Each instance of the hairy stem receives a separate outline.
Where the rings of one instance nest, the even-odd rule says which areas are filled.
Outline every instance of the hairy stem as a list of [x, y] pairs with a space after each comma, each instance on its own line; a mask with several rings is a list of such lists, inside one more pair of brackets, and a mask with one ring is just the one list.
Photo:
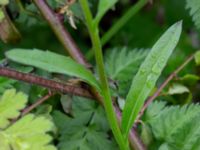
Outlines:
[[47, 79], [31, 74], [24, 73], [13, 70], [8, 68], [2, 67], [0, 67], [0, 76], [8, 77], [14, 79], [26, 82], [37, 85], [44, 87], [45, 87], [54, 91], [60, 92], [63, 93], [74, 94], [80, 96], [82, 96], [90, 98], [94, 98], [87, 89], [84, 89], [78, 86], [70, 84], [66, 84], [59, 82]]

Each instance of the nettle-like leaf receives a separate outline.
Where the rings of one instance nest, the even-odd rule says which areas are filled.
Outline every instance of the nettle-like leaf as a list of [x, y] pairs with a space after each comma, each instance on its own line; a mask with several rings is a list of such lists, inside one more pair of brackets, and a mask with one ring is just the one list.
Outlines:
[[125, 47], [123, 48], [115, 48], [109, 51], [106, 55], [105, 63], [106, 71], [109, 77], [114, 80], [121, 81], [126, 81], [132, 79], [133, 76], [137, 71], [141, 63], [145, 58], [147, 55], [148, 51], [143, 49], [139, 49], [127, 50], [129, 49]]
[[0, 128], [4, 128], [8, 126], [10, 123], [9, 119], [12, 119], [18, 117], [20, 113], [19, 111], [25, 107], [27, 100], [27, 96], [24, 94], [20, 92], [18, 93], [15, 92], [17, 91], [13, 89], [11, 90], [7, 90], [3, 95], [0, 100]]
[[90, 71], [89, 71], [82, 65], [77, 63], [73, 60], [71, 58], [67, 57], [48, 51], [44, 51], [35, 49], [33, 50], [18, 49], [14, 49], [7, 52], [6, 53], [6, 57], [11, 60], [15, 62], [19, 63], [36, 67], [47, 71], [53, 73], [58, 73], [67, 75], [74, 76], [78, 77], [85, 81], [100, 91], [100, 87], [98, 82], [95, 78]]
[[137, 73], [132, 82], [132, 85], [126, 99], [126, 103], [123, 111], [122, 122], [122, 130], [125, 137], [127, 138], [128, 136], [129, 131], [133, 124], [139, 112], [143, 105], [146, 98], [147, 98], [151, 91], [154, 87], [159, 77], [169, 58], [174, 49], [177, 44], [180, 37], [182, 26], [182, 22], [178, 22], [169, 28], [154, 45], [147, 57], [144, 61], [140, 67], [139, 71]]
[[4, 150], [33, 150], [37, 149], [44, 150], [55, 150], [57, 149], [53, 146], [48, 144], [50, 143], [52, 139], [50, 135], [46, 134], [45, 133], [53, 130], [54, 128], [52, 121], [43, 116], [36, 116], [32, 114], [29, 114], [15, 122], [16, 123], [11, 124], [10, 119], [14, 119], [18, 117], [19, 117], [20, 113], [19, 111], [24, 108], [27, 101], [27, 96], [24, 94], [20, 92], [16, 93], [16, 90], [12, 89], [11, 90], [7, 90], [3, 95], [0, 100], [0, 141], [1, 149]]
[[186, 0], [186, 8], [189, 9], [190, 9], [190, 15], [191, 15], [194, 22], [197, 28], [200, 29], [200, 1], [198, 0]]
[[99, 0], [98, 6], [98, 10], [96, 16], [94, 20], [96, 24], [98, 24], [102, 18], [106, 13], [107, 11], [113, 7], [118, 0]]
[[9, 79], [4, 77], [0, 77], [0, 93], [2, 93], [7, 89], [13, 87], [12, 85], [17, 82], [14, 80]]
[[[155, 102], [157, 103], [152, 103], [148, 108], [146, 112], [145, 117], [145, 119], [147, 115], [146, 123], [150, 124], [151, 127], [156, 140], [163, 141], [163, 142], [159, 148], [159, 150], [163, 150], [168, 147], [168, 150], [197, 150], [200, 146], [199, 142], [200, 140], [200, 121], [199, 123], [200, 115], [200, 106], [196, 104], [187, 105], [181, 106], [183, 107], [177, 106], [163, 107], [164, 102]], [[150, 113], [156, 109], [160, 111], [157, 114], [153, 115]]]
[[9, 144], [12, 148], [14, 150], [34, 150], [38, 149], [43, 150], [56, 150], [55, 146], [49, 145], [49, 143], [52, 139], [52, 137], [50, 135], [46, 134], [45, 133], [53, 130], [54, 128], [52, 121], [51, 121], [45, 117], [41, 116], [39, 116], [37, 117], [32, 114], [28, 114], [30, 115], [27, 115], [18, 121], [13, 125], [8, 128], [3, 132], [1, 133], [6, 137], [11, 137], [7, 140], [9, 140]]
[[95, 150], [102, 149], [102, 145], [105, 150], [117, 150], [116, 143], [109, 139], [109, 136], [107, 132], [109, 131], [109, 127], [105, 116], [105, 112], [103, 111], [102, 107], [97, 104], [93, 101], [85, 99], [78, 97], [74, 97], [73, 102], [73, 108], [72, 110], [73, 118], [71, 118], [64, 114], [59, 111], [54, 111], [53, 116], [55, 122], [58, 128], [58, 131], [60, 135], [58, 147], [61, 150], [72, 150], [77, 149], [86, 150], [84, 149], [90, 150], [94, 149]]

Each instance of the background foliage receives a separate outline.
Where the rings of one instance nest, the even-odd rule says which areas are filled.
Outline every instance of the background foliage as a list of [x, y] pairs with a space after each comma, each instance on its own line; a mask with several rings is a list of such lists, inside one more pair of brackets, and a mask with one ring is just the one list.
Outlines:
[[[73, 95], [65, 95], [57, 94], [25, 116], [21, 118], [20, 113], [26, 106], [29, 106], [48, 93], [47, 89], [11, 79], [0, 77], [0, 144], [6, 150], [15, 149], [20, 149], [29, 150], [33, 149], [50, 150], [58, 149], [63, 150], [72, 150], [76, 149], [87, 150], [101, 150], [103, 145], [106, 150], [119, 149], [114, 139], [107, 121], [104, 110], [98, 103], [87, 98], [78, 97]], [[151, 4], [150, 2], [128, 21], [128, 23], [103, 47], [106, 71], [109, 78], [109, 84], [112, 90], [112, 94], [117, 100], [117, 104], [122, 110], [125, 99], [131, 84], [132, 77], [136, 74], [140, 65], [148, 54], [150, 49], [166, 29], [179, 20], [183, 20], [183, 30], [179, 43], [166, 66], [156, 85], [150, 95], [154, 93], [158, 86], [162, 84], [166, 77], [185, 61], [185, 59], [196, 52], [200, 46], [200, 4], [199, 0], [154, 0]], [[166, 87], [161, 93], [159, 97], [147, 109], [141, 120], [137, 130], [144, 143], [148, 146], [148, 149], [171, 150], [196, 150], [200, 149], [200, 124], [199, 119], [200, 115], [198, 102], [200, 97], [199, 90], [199, 55], [196, 55], [196, 64], [194, 60], [184, 68]], [[37, 59], [40, 57], [33, 58], [32, 49], [40, 49], [42, 54], [46, 50], [53, 55], [57, 55], [56, 61], [61, 61], [63, 57], [67, 63], [71, 63], [71, 68], [74, 72], [70, 75], [74, 77], [80, 77], [85, 81], [89, 81], [91, 85], [100, 89], [96, 79], [92, 76], [88, 79], [84, 74], [90, 74], [81, 65], [78, 69], [73, 67], [75, 62], [66, 57], [66, 52], [34, 4], [28, 0], [23, 1], [15, 0], [10, 0], [6, 8], [9, 16], [15, 26], [19, 39], [16, 41], [0, 41], [0, 63], [19, 71], [27, 73], [33, 73], [37, 75], [63, 82], [72, 78], [64, 70], [57, 70], [48, 64], [55, 62], [45, 62], [46, 58]], [[89, 36], [86, 29], [83, 16], [79, 4], [75, 3], [70, 8], [73, 14], [73, 19], [65, 12], [63, 18], [65, 26], [68, 30], [90, 62], [95, 66], [94, 59], [90, 54], [90, 47]], [[138, 1], [121, 0], [112, 2], [117, 4], [103, 17], [105, 10], [96, 15], [95, 21], [98, 22], [102, 18], [100, 25], [100, 33], [101, 37], [107, 32], [126, 11], [130, 6], [134, 5]], [[49, 5], [56, 11], [66, 5], [65, 0], [48, 0]], [[16, 54], [11, 54], [15, 57], [19, 55], [19, 60], [13, 60], [9, 50], [17, 48], [25, 50], [26, 55], [20, 56], [20, 52]], [[24, 65], [24, 61], [19, 63], [20, 57], [27, 58], [29, 62], [32, 58], [31, 65], [35, 59], [37, 63], [32, 67]], [[94, 15], [99, 9], [95, 0], [90, 0], [89, 4]], [[2, 9], [9, 1], [0, 1], [0, 20], [3, 18]], [[31, 132], [36, 132], [31, 136], [27, 137]], [[82, 74], [78, 74], [80, 69], [82, 69]], [[9, 134], [9, 142], [6, 141]], [[107, 5], [103, 3], [101, 7]], [[56, 56], [52, 56], [52, 60]], [[39, 64], [39, 59], [42, 64]], [[8, 63], [6, 57], [9, 59]]]

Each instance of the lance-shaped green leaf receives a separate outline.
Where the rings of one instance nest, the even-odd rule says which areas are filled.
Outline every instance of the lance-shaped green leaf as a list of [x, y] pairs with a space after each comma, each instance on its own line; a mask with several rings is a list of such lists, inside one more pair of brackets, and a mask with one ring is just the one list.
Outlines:
[[14, 49], [7, 52], [6, 53], [6, 57], [11, 60], [15, 62], [27, 65], [34, 66], [34, 67], [42, 69], [52, 73], [58, 73], [77, 77], [88, 83], [100, 91], [100, 87], [98, 82], [90, 71], [86, 69], [83, 65], [77, 63], [73, 60], [71, 58], [67, 57], [48, 51], [44, 51], [35, 49], [33, 50], [18, 49]]
[[94, 21], [95, 21], [96, 24], [98, 24], [107, 11], [113, 7], [117, 1], [118, 0], [99, 0], [98, 7], [98, 11]]
[[155, 85], [157, 80], [159, 77], [169, 58], [174, 49], [177, 44], [180, 37], [181, 32], [182, 28], [182, 22], [180, 21], [169, 28], [160, 38], [155, 44], [150, 52], [140, 67], [140, 68], [133, 80], [132, 83], [130, 90], [127, 96], [122, 118], [122, 130], [125, 137], [126, 139], [128, 136], [129, 130], [130, 130], [137, 116], [143, 105], [145, 100]]

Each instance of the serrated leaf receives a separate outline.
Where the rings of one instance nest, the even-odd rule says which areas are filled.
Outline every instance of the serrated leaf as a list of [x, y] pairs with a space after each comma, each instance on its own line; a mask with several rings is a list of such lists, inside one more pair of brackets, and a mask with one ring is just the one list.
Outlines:
[[4, 128], [8, 126], [10, 122], [9, 119], [13, 119], [19, 116], [20, 114], [20, 112], [19, 111], [25, 107], [27, 100], [27, 96], [21, 92], [17, 93], [16, 94], [16, 90], [12, 89], [11, 90], [7, 90], [3, 95], [0, 100], [0, 128]]
[[50, 135], [46, 134], [46, 132], [52, 131], [54, 127], [53, 122], [48, 119], [42, 116], [36, 117], [34, 115], [30, 114], [24, 117], [16, 122], [16, 123], [12, 125], [4, 131], [0, 132], [2, 134], [6, 137], [9, 145], [11, 149], [8, 150], [37, 150], [35, 149], [44, 150], [55, 150], [57, 149], [53, 146], [48, 144], [51, 142], [52, 138]]
[[134, 74], [135, 74], [139, 67], [139, 66], [143, 60], [144, 60], [147, 55], [148, 50], [140, 49], [127, 50], [129, 49], [125, 47], [123, 48], [115, 48], [109, 51], [106, 55], [105, 63], [106, 71], [109, 77], [114, 80], [121, 81], [126, 81], [131, 79]]
[[167, 142], [170, 146], [169, 150], [199, 150], [200, 145], [199, 140], [200, 142], [200, 125], [199, 118], [200, 120], [200, 115], [197, 117], [196, 117], [189, 122], [183, 125], [183, 127], [181, 128], [175, 133], [171, 137]]
[[6, 57], [11, 60], [15, 62], [19, 63], [36, 67], [47, 71], [53, 73], [58, 73], [67, 75], [74, 76], [81, 78], [84, 81], [88, 83], [94, 87], [99, 91], [101, 91], [100, 88], [98, 81], [95, 78], [90, 71], [88, 71], [85, 67], [80, 64], [76, 63], [75, 61], [68, 57], [63, 56], [49, 51], [44, 51], [35, 49], [33, 50], [18, 49], [14, 49], [7, 52], [6, 53]]
[[166, 102], [164, 101], [159, 101], [161, 102], [156, 101], [150, 104], [145, 112], [144, 117], [145, 115], [145, 122], [149, 122], [147, 121], [150, 120], [155, 117], [159, 114], [160, 114], [161, 111], [165, 108], [166, 104]]
[[6, 89], [14, 87], [12, 85], [17, 82], [14, 80], [3, 77], [0, 77], [0, 93], [3, 93]]
[[189, 9], [190, 9], [190, 15], [191, 15], [194, 22], [197, 28], [200, 29], [200, 1], [198, 0], [186, 0], [186, 8]]
[[152, 102], [151, 107], [148, 108], [146, 113], [148, 114], [149, 110], [154, 111], [153, 109], [159, 107], [157, 106], [161, 106], [162, 110], [160, 112], [153, 116], [151, 115], [147, 115], [149, 116], [148, 122], [151, 126], [154, 135], [156, 139], [156, 140], [164, 142], [163, 143], [159, 149], [163, 149], [164, 145], [166, 145], [169, 150], [199, 150], [195, 148], [192, 148], [196, 146], [200, 147], [199, 141], [200, 139], [200, 124], [199, 120], [200, 116], [200, 106], [198, 105], [190, 104], [192, 105], [185, 105], [182, 107], [176, 106], [172, 106], [163, 108], [163, 104], [161, 103], [153, 103]]
[[145, 100], [148, 96], [151, 91], [154, 87], [156, 82], [159, 77], [169, 58], [174, 49], [177, 44], [180, 37], [181, 32], [182, 28], [182, 22], [180, 21], [169, 28], [161, 37], [155, 44], [145, 60], [144, 61], [140, 67], [140, 68], [133, 80], [132, 85], [126, 99], [126, 102], [125, 107], [123, 111], [122, 122], [122, 130], [125, 137], [126, 139], [128, 136], [129, 130], [130, 130], [139, 112], [143, 105]]
[[[200, 109], [199, 105], [184, 105], [183, 107], [175, 106], [167, 107], [160, 112], [160, 114], [157, 114], [157, 116], [153, 118], [149, 121], [153, 130], [153, 132], [156, 138], [159, 139], [167, 139], [169, 138], [183, 126], [184, 124], [189, 122], [194, 118], [199, 115], [200, 115]], [[159, 120], [159, 125], [158, 123]]]
[[118, 0], [99, 0], [98, 6], [98, 10], [96, 16], [94, 20], [96, 24], [98, 24], [107, 11], [113, 7]]
[[62, 150], [68, 150], [81, 149], [85, 150], [85, 148], [89, 150], [91, 150], [102, 149], [102, 143], [103, 145], [103, 149], [111, 150], [117, 150], [116, 145], [116, 143], [109, 139], [107, 138], [109, 137], [107, 133], [109, 131], [109, 127], [105, 116], [105, 112], [103, 111], [102, 107], [93, 101], [81, 98], [82, 97], [75, 97], [72, 102], [73, 102], [72, 113], [73, 114], [73, 118], [71, 118], [64, 114], [59, 111], [55, 111], [53, 114], [53, 117], [58, 128], [58, 130], [61, 135], [59, 139], [59, 145], [58, 147]]

